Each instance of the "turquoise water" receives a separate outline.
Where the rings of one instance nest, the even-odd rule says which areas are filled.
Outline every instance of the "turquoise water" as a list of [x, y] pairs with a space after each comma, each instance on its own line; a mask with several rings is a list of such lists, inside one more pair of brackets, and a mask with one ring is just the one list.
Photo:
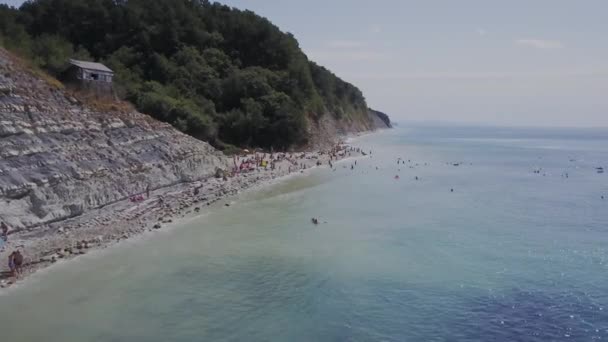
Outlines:
[[[361, 158], [352, 172], [349, 161], [339, 165], [337, 170], [319, 169], [242, 197], [231, 207], [218, 209], [183, 226], [45, 270], [0, 298], [0, 334], [5, 340], [19, 341], [563, 341], [608, 340], [608, 173], [598, 174], [595, 167], [608, 167], [608, 131], [596, 130], [555, 130], [417, 126], [398, 129], [357, 139], [356, 144], [374, 151], [371, 158]], [[313, 216], [326, 223], [314, 227], [309, 221]], [[397, 157], [412, 161], [398, 166]]]

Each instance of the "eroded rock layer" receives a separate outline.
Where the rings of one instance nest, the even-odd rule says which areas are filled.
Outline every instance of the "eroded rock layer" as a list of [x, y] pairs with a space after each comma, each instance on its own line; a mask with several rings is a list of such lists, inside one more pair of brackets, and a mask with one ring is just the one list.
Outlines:
[[146, 188], [154, 189], [188, 181], [204, 179], [213, 175], [217, 167], [226, 168], [229, 162], [223, 154], [205, 143], [180, 133], [171, 127], [133, 110], [117, 109], [125, 105], [117, 105], [115, 110], [101, 111], [91, 109], [52, 84], [36, 76], [5, 51], [0, 48], [0, 220], [16, 228], [27, 227], [63, 219], [145, 192]]

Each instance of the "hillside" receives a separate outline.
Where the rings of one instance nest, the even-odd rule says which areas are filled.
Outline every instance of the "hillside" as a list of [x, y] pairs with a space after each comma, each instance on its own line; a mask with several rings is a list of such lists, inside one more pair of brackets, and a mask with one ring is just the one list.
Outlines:
[[0, 6], [0, 43], [26, 57], [60, 79], [67, 66], [66, 61], [71, 57], [100, 61], [106, 64], [116, 72], [115, 83], [118, 94], [133, 103], [139, 111], [172, 125], [183, 132], [223, 149], [231, 146], [272, 148], [279, 149], [316, 145], [332, 138], [338, 133], [358, 132], [373, 129], [376, 116], [370, 112], [361, 91], [308, 59], [293, 36], [282, 31], [267, 20], [249, 11], [243, 11], [204, 0], [128, 0], [118, 1], [96, 0], [36, 0], [27, 2], [18, 10]]
[[0, 219], [15, 227], [31, 226], [77, 216], [90, 209], [97, 208], [145, 191], [148, 184], [152, 190], [179, 183], [212, 177], [217, 167], [227, 168], [228, 160], [211, 146], [179, 132], [170, 126], [131, 110], [97, 111], [80, 103], [62, 90], [29, 72], [21, 62], [0, 48], [0, 203]]

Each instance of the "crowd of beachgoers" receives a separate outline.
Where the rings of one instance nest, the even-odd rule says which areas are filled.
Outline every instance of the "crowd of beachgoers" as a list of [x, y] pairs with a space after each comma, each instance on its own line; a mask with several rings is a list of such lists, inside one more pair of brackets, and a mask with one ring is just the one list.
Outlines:
[[29, 230], [13, 230], [2, 222], [3, 233], [0, 242], [0, 260], [7, 260], [0, 263], [0, 287], [7, 287], [17, 282], [35, 271], [62, 260], [67, 260], [94, 250], [107, 247], [129, 238], [175, 225], [179, 219], [199, 215], [210, 208], [219, 206], [230, 206], [229, 198], [255, 185], [264, 185], [275, 179], [312, 168], [321, 166], [335, 168], [334, 163], [345, 158], [361, 156], [367, 154], [360, 149], [341, 142], [326, 150], [311, 152], [281, 152], [275, 153], [244, 150], [241, 154], [232, 156], [232, 170], [217, 169], [214, 177], [190, 183], [181, 184], [152, 191], [150, 184], [139, 193], [133, 194], [127, 199], [96, 210], [85, 212], [81, 216]]

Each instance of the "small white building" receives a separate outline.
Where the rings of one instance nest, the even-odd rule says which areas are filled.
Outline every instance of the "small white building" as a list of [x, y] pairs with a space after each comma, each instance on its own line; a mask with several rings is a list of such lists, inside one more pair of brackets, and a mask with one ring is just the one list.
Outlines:
[[114, 72], [103, 64], [99, 63], [70, 59], [69, 62], [71, 66], [69, 74], [73, 79], [84, 82], [98, 82], [107, 83], [111, 84], [114, 76]]

